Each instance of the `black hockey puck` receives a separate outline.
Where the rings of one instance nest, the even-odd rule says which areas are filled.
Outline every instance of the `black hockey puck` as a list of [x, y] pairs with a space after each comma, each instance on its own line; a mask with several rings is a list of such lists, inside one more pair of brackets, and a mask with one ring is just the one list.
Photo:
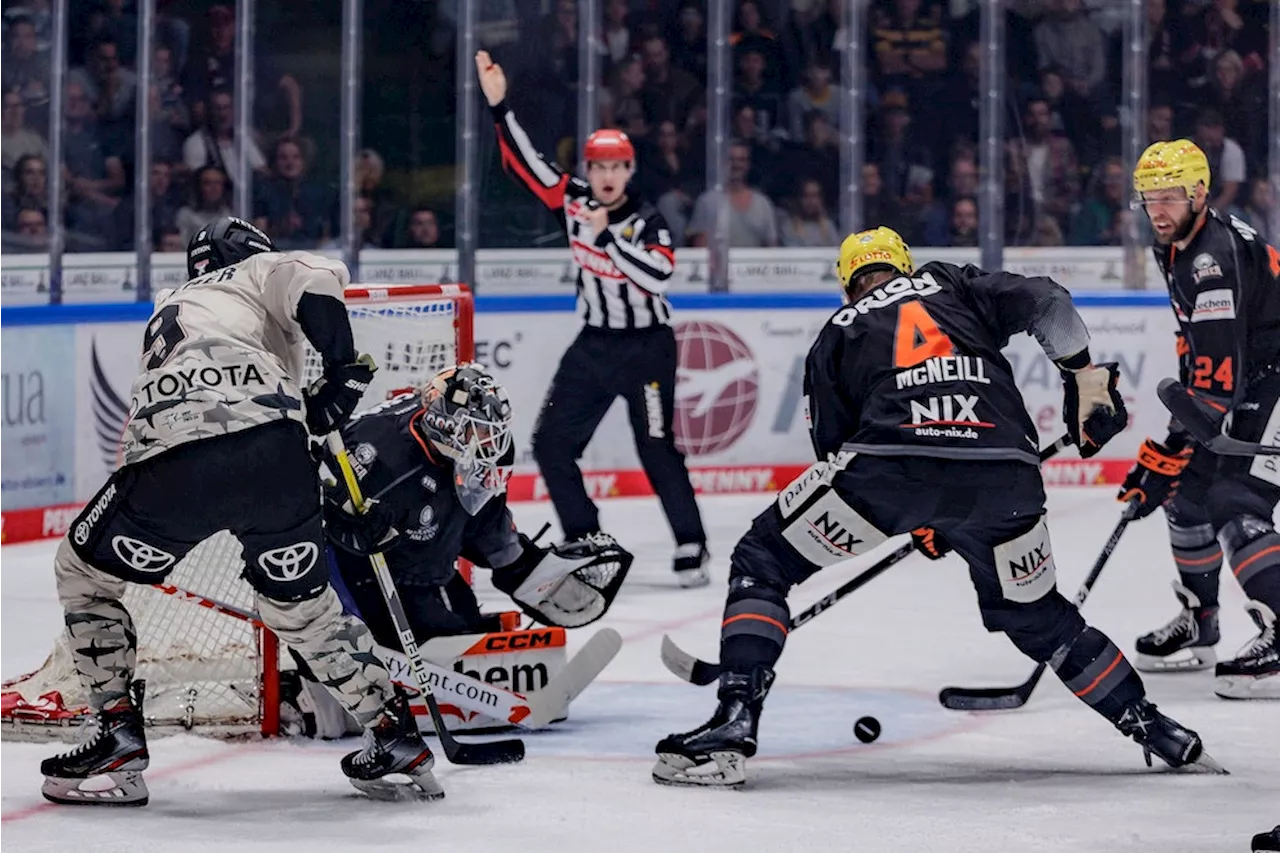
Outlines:
[[853, 729], [854, 733], [858, 740], [864, 743], [872, 743], [880, 736], [881, 730], [881, 726], [879, 722], [876, 718], [869, 716], [865, 716], [858, 719], [855, 723]]

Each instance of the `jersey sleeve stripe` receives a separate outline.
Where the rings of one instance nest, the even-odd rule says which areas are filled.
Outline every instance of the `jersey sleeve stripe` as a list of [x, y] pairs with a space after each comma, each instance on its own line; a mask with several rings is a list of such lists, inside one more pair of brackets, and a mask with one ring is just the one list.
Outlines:
[[674, 270], [674, 259], [670, 251], [660, 247], [638, 247], [614, 240], [607, 245], [606, 251], [622, 273], [635, 285], [648, 293], [656, 295], [663, 293]]
[[548, 208], [557, 209], [563, 207], [566, 187], [570, 178], [546, 162], [538, 152], [511, 112], [507, 112], [503, 119], [496, 123], [498, 139], [503, 163], [511, 169], [516, 175]]

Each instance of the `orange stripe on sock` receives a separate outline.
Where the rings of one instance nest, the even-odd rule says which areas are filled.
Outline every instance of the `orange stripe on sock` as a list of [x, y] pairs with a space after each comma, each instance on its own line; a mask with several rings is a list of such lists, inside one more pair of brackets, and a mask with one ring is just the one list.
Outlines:
[[1258, 559], [1266, 555], [1280, 551], [1280, 545], [1271, 546], [1253, 555], [1242, 562], [1239, 566], [1233, 567], [1233, 574], [1238, 577], [1243, 569]]
[[788, 632], [788, 628], [779, 621], [769, 617], [758, 614], [750, 613], [744, 613], [726, 619], [721, 623], [723, 628], [736, 621], [746, 619], [751, 619], [765, 622], [774, 626], [780, 630], [785, 636]]
[[1208, 558], [1194, 560], [1175, 557], [1175, 562], [1184, 565], [1202, 565], [1221, 560], [1222, 556], [1221, 550]]
[[1083, 689], [1075, 692], [1076, 696], [1082, 698], [1093, 690], [1113, 671], [1123, 658], [1122, 652], [1118, 651], [1115, 658], [1105, 670], [1091, 683]]

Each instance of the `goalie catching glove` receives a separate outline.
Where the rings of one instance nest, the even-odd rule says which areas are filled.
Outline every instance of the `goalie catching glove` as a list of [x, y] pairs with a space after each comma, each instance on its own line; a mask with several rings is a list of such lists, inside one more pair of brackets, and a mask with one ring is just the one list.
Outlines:
[[377, 368], [371, 356], [363, 353], [354, 363], [327, 365], [323, 376], [314, 382], [306, 391], [306, 421], [309, 431], [315, 436], [323, 436], [343, 425], [359, 404], [362, 396], [367, 389]]
[[[1088, 458], [1098, 453], [1107, 442], [1123, 431], [1128, 421], [1127, 409], [1117, 389], [1118, 375], [1118, 363], [1109, 363], [1093, 366], [1088, 364], [1088, 350], [1058, 363], [1064, 378], [1064, 419], [1067, 430], [1082, 458]], [[1078, 367], [1074, 364], [1082, 360], [1085, 365]]]
[[541, 624], [569, 628], [582, 627], [604, 616], [618, 592], [634, 559], [632, 554], [619, 546], [612, 538], [602, 534], [590, 541], [589, 548], [584, 549], [582, 540], [576, 541], [574, 551], [538, 548], [526, 537], [521, 535], [524, 552], [518, 562], [493, 572], [493, 583], [497, 588], [511, 596], [521, 609]]

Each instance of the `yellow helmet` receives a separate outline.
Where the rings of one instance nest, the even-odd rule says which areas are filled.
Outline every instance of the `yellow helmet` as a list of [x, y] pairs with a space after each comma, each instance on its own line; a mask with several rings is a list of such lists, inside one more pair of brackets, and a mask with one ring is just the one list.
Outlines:
[[1140, 202], [1143, 193], [1167, 188], [1183, 188], [1189, 197], [1194, 199], [1197, 185], [1203, 183], [1207, 192], [1210, 186], [1210, 167], [1205, 153], [1190, 139], [1155, 142], [1143, 152], [1133, 173], [1133, 188]]
[[909, 247], [897, 232], [884, 226], [848, 235], [841, 244], [835, 272], [845, 288], [854, 276], [870, 267], [889, 267], [909, 276], [915, 270]]

